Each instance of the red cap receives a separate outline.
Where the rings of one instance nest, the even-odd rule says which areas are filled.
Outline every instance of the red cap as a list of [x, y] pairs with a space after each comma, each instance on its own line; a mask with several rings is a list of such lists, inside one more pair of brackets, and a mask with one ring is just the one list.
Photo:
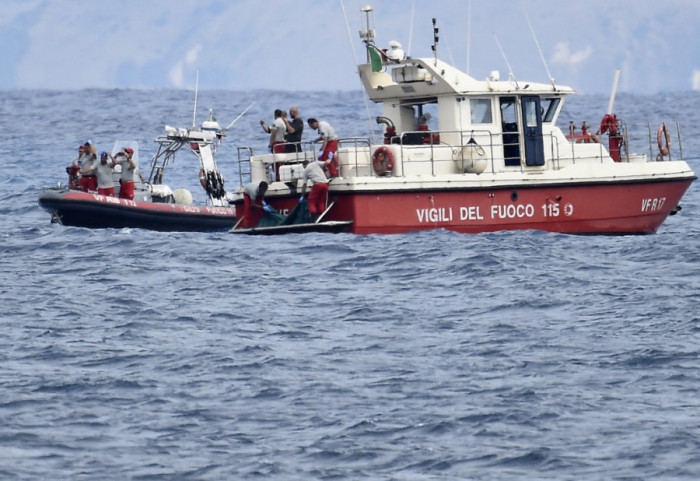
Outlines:
[[132, 153], [133, 155], [134, 151], [132, 148], [127, 148], [124, 150], [128, 153]]

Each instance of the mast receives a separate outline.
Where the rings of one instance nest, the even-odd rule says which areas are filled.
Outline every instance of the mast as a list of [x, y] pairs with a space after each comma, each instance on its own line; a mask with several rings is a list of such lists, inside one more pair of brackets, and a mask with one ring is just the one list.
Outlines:
[[371, 23], [371, 13], [373, 9], [369, 4], [361, 9], [362, 12], [365, 13], [366, 21], [366, 29], [361, 29], [359, 33], [361, 38], [366, 45], [366, 49], [367, 63], [371, 63], [369, 46], [372, 44], [375, 37], [375, 30]]

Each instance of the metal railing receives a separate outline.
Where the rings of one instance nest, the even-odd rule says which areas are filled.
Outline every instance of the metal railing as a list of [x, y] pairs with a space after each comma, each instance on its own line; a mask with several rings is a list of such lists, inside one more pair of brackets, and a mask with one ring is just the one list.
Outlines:
[[[239, 185], [243, 186], [252, 181], [251, 174], [251, 167], [250, 160], [253, 155], [253, 151], [252, 148], [243, 146], [245, 147], [237, 147], [238, 162], [239, 180]], [[247, 176], [247, 182], [244, 182], [244, 176]], [[241, 157], [243, 153], [246, 157]]]
[[[469, 149], [481, 149], [484, 153], [478, 156], [487, 159], [491, 174], [496, 172], [495, 158], [501, 160], [508, 171], [532, 169], [526, 166], [521, 132], [495, 133], [488, 129], [473, 130], [408, 131], [391, 138], [389, 144], [381, 144], [387, 147], [397, 147], [399, 154], [395, 160], [399, 165], [400, 176], [405, 177], [409, 160], [411, 165], [423, 162], [430, 162], [430, 174], [435, 176], [437, 163], [451, 162], [456, 164], [460, 174], [471, 175], [466, 167], [475, 158], [469, 154]], [[607, 135], [596, 138], [597, 142], [578, 142], [574, 139], [566, 139], [558, 128], [556, 131], [542, 134], [542, 147], [550, 151], [546, 161], [552, 169], [559, 170], [567, 165], [579, 162], [605, 162], [611, 160], [607, 148], [609, 144], [606, 140]], [[377, 148], [382, 145], [373, 145], [369, 137], [348, 137], [339, 139], [338, 162], [343, 158], [341, 168], [353, 170], [355, 176], [382, 176], [374, 170], [372, 163], [373, 147]], [[279, 162], [275, 162], [275, 154], [270, 154], [270, 160], [264, 163], [274, 169], [277, 164], [293, 164], [317, 158], [319, 144], [309, 141], [298, 144], [299, 150], [285, 153], [288, 157]], [[639, 159], [630, 153], [630, 140], [638, 147], [640, 137], [629, 138], [627, 124], [620, 122], [620, 162], [632, 162]], [[250, 180], [251, 173], [250, 162], [254, 152], [251, 147], [238, 147], [240, 181], [243, 186], [244, 176]], [[649, 161], [654, 159], [655, 138], [650, 124], [648, 124]], [[672, 141], [671, 148], [677, 148], [683, 159], [680, 126], [676, 123], [676, 143]], [[428, 154], [424, 161], [409, 154], [419, 149], [425, 149]], [[673, 156], [669, 148], [668, 161]]]

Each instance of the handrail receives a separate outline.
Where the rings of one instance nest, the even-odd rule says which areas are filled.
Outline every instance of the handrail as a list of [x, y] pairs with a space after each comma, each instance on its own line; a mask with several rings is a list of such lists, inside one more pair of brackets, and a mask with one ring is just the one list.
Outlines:
[[[355, 172], [359, 172], [359, 163], [358, 161], [360, 153], [360, 149], [357, 147], [360, 146], [366, 149], [369, 155], [371, 148], [371, 140], [367, 137], [347, 137], [345, 138], [341, 138], [338, 140], [339, 150], [346, 146], [343, 144], [352, 144], [354, 151], [354, 162]], [[352, 165], [348, 163], [347, 165]]]
[[[244, 146], [245, 147], [237, 147], [237, 151], [239, 168], [238, 167], [239, 175], [239, 185], [241, 186], [245, 185], [243, 181], [243, 174], [248, 175], [249, 181], [253, 181], [250, 179], [251, 173], [250, 160], [253, 154], [252, 148]], [[248, 157], [245, 159], [241, 159], [241, 153], [248, 153]], [[246, 173], [242, 167], [242, 166], [247, 164], [249, 166]]]
[[[511, 132], [519, 137], [517, 143], [512, 139], [502, 137], [510, 132], [494, 132], [489, 129], [465, 130], [424, 130], [406, 131], [392, 138], [390, 144], [373, 144], [369, 137], [348, 137], [339, 139], [339, 151], [338, 162], [351, 169], [359, 176], [380, 176], [372, 167], [372, 151], [382, 145], [395, 148], [395, 172], [404, 178], [411, 170], [410, 166], [422, 162], [430, 162], [430, 174], [434, 176], [439, 172], [446, 172], [444, 163], [441, 167], [440, 162], [452, 161], [458, 163], [459, 173], [470, 175], [467, 162], [474, 161], [465, 149], [469, 147], [472, 137], [485, 152], [490, 165], [487, 170], [495, 174], [508, 159], [506, 155], [518, 160], [517, 167], [514, 161], [512, 167], [506, 166], [506, 170], [532, 171], [526, 166], [522, 132]], [[610, 161], [610, 155], [607, 150], [608, 144], [601, 139], [596, 144], [568, 142], [560, 128], [541, 133], [546, 160], [551, 169], [558, 170], [581, 161], [605, 163]], [[298, 143], [302, 148], [298, 151], [288, 153], [282, 162], [288, 164], [317, 158], [319, 144], [311, 141]], [[632, 162], [629, 145], [633, 141], [639, 149], [640, 137], [628, 138], [627, 123], [620, 123], [620, 134], [623, 139], [621, 150], [622, 162]], [[245, 175], [250, 175], [250, 161], [254, 151], [249, 147], [238, 147], [241, 184]], [[653, 147], [657, 143], [649, 123], [649, 160], [653, 160]], [[674, 138], [683, 159], [680, 135], [680, 126], [677, 125]], [[266, 166], [275, 164], [275, 153], [264, 158]], [[410, 154], [414, 148], [423, 150], [425, 158]], [[505, 148], [509, 145], [514, 146], [510, 154]], [[244, 167], [245, 163], [249, 164], [247, 172]], [[419, 144], [417, 139], [425, 140]]]

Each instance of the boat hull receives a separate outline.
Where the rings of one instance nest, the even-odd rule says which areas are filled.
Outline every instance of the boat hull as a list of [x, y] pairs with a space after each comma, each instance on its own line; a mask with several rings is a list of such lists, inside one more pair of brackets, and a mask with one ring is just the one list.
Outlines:
[[47, 189], [39, 194], [39, 205], [52, 214], [52, 219], [64, 225], [91, 228], [140, 228], [161, 231], [222, 231], [230, 229], [236, 224], [235, 210], [231, 208], [132, 201], [77, 191], [62, 189]]
[[339, 233], [349, 231], [353, 221], [323, 221], [325, 222], [273, 226], [253, 228], [234, 228], [230, 232], [236, 234], [259, 235], [276, 235], [283, 234], [319, 232], [326, 233]]
[[[350, 231], [357, 234], [386, 234], [435, 229], [444, 229], [464, 233], [475, 233], [508, 230], [525, 230], [529, 229], [572, 234], [654, 234], [667, 217], [676, 211], [679, 201], [695, 178], [594, 183], [563, 183], [544, 186], [502, 186], [495, 188], [459, 188], [381, 189], [338, 188], [329, 192], [329, 200], [337, 201], [325, 219], [338, 221], [353, 220]], [[275, 200], [266, 196], [269, 203], [282, 211], [292, 207], [297, 198]]]

